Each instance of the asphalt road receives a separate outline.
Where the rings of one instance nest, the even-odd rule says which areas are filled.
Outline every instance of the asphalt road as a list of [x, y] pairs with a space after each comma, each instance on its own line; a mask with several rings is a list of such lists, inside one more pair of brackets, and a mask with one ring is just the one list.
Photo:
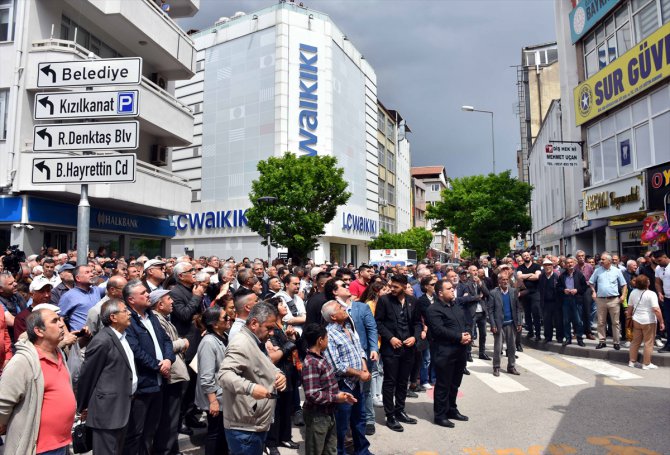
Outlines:
[[[407, 412], [419, 419], [418, 425], [406, 425], [403, 434], [386, 429], [382, 409], [377, 409], [377, 433], [370, 437], [372, 452], [377, 455], [563, 455], [576, 454], [599, 455], [667, 455], [670, 451], [670, 434], [667, 430], [670, 404], [670, 368], [664, 367], [654, 370], [631, 369], [625, 364], [605, 360], [574, 357], [526, 348], [517, 361], [518, 377], [505, 374], [506, 361], [503, 357], [500, 378], [493, 377], [491, 363], [477, 359], [468, 366], [473, 375], [465, 376], [458, 402], [460, 411], [471, 418], [469, 422], [457, 423], [454, 429], [439, 428], [432, 423], [432, 392], [421, 393], [419, 399], [407, 399]], [[189, 454], [204, 454], [204, 450], [183, 444]], [[294, 441], [301, 442], [303, 429], [294, 428]], [[303, 449], [297, 450], [280, 449], [282, 454], [304, 454]]]

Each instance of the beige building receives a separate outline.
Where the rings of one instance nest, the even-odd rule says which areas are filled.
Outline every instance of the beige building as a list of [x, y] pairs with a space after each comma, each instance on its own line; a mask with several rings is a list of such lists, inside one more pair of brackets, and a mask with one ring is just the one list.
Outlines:
[[426, 187], [419, 179], [412, 177], [412, 227], [426, 227]]
[[[411, 171], [413, 179], [417, 181], [425, 187], [425, 205], [426, 209], [430, 206], [441, 200], [441, 192], [449, 186], [446, 170], [444, 166], [424, 166], [420, 167], [412, 167]], [[443, 231], [433, 232], [433, 240], [431, 244], [431, 250], [435, 259], [444, 260], [452, 256], [454, 249], [454, 236], [448, 229]], [[432, 222], [429, 220], [425, 220], [425, 228], [432, 231]]]

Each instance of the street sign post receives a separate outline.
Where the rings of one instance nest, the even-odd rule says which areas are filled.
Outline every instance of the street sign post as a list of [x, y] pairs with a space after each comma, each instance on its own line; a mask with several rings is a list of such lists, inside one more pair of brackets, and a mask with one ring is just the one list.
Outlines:
[[34, 111], [34, 120], [40, 120], [105, 118], [114, 117], [133, 117], [139, 115], [139, 90], [114, 90], [110, 91], [90, 91], [42, 93], [35, 94]]
[[58, 87], [84, 87], [118, 85], [136, 85], [141, 83], [142, 71], [142, 57], [124, 58], [52, 62], [43, 62], [38, 64], [38, 74], [37, 87], [41, 88]]
[[32, 184], [78, 184], [101, 183], [122, 183], [135, 182], [136, 168], [136, 159], [135, 154], [121, 154], [105, 156], [70, 156], [43, 158], [34, 158], [32, 169]]
[[139, 121], [127, 121], [125, 122], [107, 122], [73, 123], [38, 125], [34, 126], [33, 150], [38, 152], [67, 151], [119, 150], [133, 150], [138, 148], [139, 134]]

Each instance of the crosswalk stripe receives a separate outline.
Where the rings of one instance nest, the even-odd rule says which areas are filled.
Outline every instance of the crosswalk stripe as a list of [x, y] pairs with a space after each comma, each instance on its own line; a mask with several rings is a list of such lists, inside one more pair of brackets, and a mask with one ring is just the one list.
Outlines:
[[534, 374], [560, 387], [565, 387], [570, 386], [587, 384], [587, 382], [550, 365], [526, 354], [517, 352], [518, 358], [517, 364], [522, 366]]
[[562, 356], [563, 359], [582, 367], [616, 380], [639, 379], [642, 377], [622, 369], [601, 360], [595, 359], [590, 359], [574, 357]]
[[[473, 368], [468, 368], [472, 375], [476, 377], [498, 393], [504, 393], [519, 392], [529, 390], [524, 386], [513, 379], [501, 370], [501, 375], [498, 377], [493, 376], [492, 371], [491, 363], [475, 358], [473, 363], [468, 364], [468, 366], [472, 365]], [[476, 371], [475, 368], [480, 369], [481, 367], [485, 368], [487, 372]]]

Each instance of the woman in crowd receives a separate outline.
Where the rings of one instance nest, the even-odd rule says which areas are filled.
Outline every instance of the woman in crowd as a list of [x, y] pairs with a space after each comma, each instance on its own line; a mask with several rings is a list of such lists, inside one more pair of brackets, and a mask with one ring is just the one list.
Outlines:
[[196, 320], [200, 330], [206, 332], [198, 347], [197, 356], [198, 371], [195, 398], [195, 402], [199, 409], [207, 412], [207, 436], [205, 446], [205, 455], [211, 455], [229, 454], [223, 424], [223, 412], [222, 391], [221, 387], [216, 379], [216, 375], [224, 359], [226, 347], [228, 342], [227, 333], [230, 328], [232, 320], [221, 307], [215, 305], [206, 309]]
[[274, 420], [269, 431], [266, 442], [266, 452], [272, 455], [279, 455], [278, 447], [284, 447], [298, 450], [299, 445], [292, 440], [291, 432], [292, 426], [291, 415], [293, 408], [293, 392], [298, 380], [300, 362], [296, 345], [297, 333], [291, 325], [284, 327], [282, 321], [288, 312], [288, 307], [280, 297], [268, 300], [278, 309], [277, 325], [274, 329], [274, 334], [268, 339], [274, 348], [268, 348], [268, 355], [273, 362], [283, 373], [286, 377], [286, 388], [282, 391], [277, 393], [277, 403], [275, 409]]
[[[366, 402], [366, 406], [374, 405], [376, 407], [382, 407], [382, 386], [383, 376], [382, 361], [381, 356], [377, 362], [370, 362], [369, 369], [372, 375], [370, 397]], [[360, 300], [366, 303], [370, 308], [374, 317], [377, 303], [380, 297], [389, 293], [390, 289], [385, 280], [377, 281], [373, 280], [361, 297]]]
[[633, 320], [633, 339], [631, 343], [629, 354], [629, 367], [636, 367], [637, 363], [638, 351], [641, 343], [644, 342], [643, 359], [642, 369], [655, 369], [659, 367], [651, 363], [651, 357], [653, 350], [656, 331], [657, 319], [660, 326], [660, 330], [664, 330], [665, 326], [659, 306], [657, 294], [649, 289], [649, 279], [644, 275], [640, 275], [631, 280], [635, 289], [631, 293], [628, 299], [628, 306], [626, 314], [626, 318]]

